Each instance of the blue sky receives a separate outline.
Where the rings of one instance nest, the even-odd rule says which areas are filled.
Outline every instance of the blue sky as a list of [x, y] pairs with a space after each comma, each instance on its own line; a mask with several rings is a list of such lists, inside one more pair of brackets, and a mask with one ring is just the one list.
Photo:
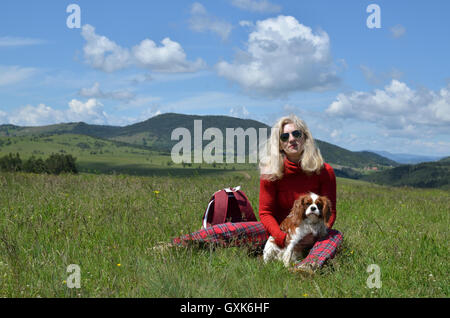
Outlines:
[[[271, 125], [276, 118], [294, 112], [305, 120], [315, 137], [351, 150], [382, 150], [398, 153], [450, 155], [450, 21], [448, 17], [450, 2], [443, 1], [321, 1], [230, 0], [202, 1], [103, 1], [16, 1], [4, 0], [0, 7], [0, 124], [9, 123], [26, 126], [82, 121], [89, 123], [122, 126], [138, 122], [165, 112], [206, 115], [228, 115], [259, 120]], [[70, 15], [66, 10], [70, 4], [77, 4], [81, 10], [81, 28], [69, 28], [66, 21]], [[377, 4], [380, 10], [381, 28], [369, 28], [366, 21], [374, 12], [365, 11], [370, 4]]]

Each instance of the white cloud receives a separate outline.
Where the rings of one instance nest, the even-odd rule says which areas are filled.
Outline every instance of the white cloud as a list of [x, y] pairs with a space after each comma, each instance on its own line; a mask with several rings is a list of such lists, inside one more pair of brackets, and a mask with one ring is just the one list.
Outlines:
[[15, 125], [30, 126], [34, 126], [47, 125], [62, 122], [66, 120], [64, 112], [54, 109], [44, 104], [40, 104], [35, 107], [31, 105], [28, 105], [19, 109], [18, 112], [8, 116], [8, 122]]
[[133, 85], [137, 85], [143, 83], [152, 81], [154, 79], [152, 75], [150, 74], [135, 74], [137, 75], [133, 75], [129, 80]]
[[0, 47], [13, 47], [24, 46], [37, 45], [47, 43], [43, 40], [39, 39], [16, 37], [4, 36], [6, 37], [0, 37]]
[[153, 105], [145, 109], [140, 113], [138, 118], [137, 118], [136, 122], [143, 121], [144, 121], [155, 116], [162, 114], [162, 112], [160, 108], [159, 110], [159, 105]]
[[31, 77], [37, 73], [37, 70], [34, 68], [23, 67], [17, 66], [1, 66], [0, 64], [0, 86], [4, 86], [14, 84], [22, 81], [27, 79]]
[[145, 39], [138, 45], [133, 48], [133, 55], [140, 66], [150, 69], [156, 72], [176, 73], [193, 72], [197, 71], [205, 67], [205, 63], [200, 59], [198, 59], [194, 62], [187, 61], [185, 52], [179, 43], [172, 41], [169, 37], [162, 40], [162, 46], [157, 47], [156, 43], [149, 39]]
[[249, 36], [246, 46], [248, 50], [240, 52], [232, 63], [221, 61], [216, 66], [216, 70], [219, 75], [237, 83], [247, 92], [251, 94], [255, 93], [270, 96], [281, 96], [296, 91], [325, 90], [335, 86], [339, 80], [333, 66], [330, 50], [330, 42], [327, 33], [320, 31], [314, 34], [310, 28], [299, 23], [293, 16], [279, 16], [276, 18], [272, 18], [257, 22], [255, 29]]
[[7, 123], [8, 121], [8, 115], [7, 113], [0, 110], [0, 124]]
[[214, 16], [207, 12], [207, 11], [203, 5], [195, 1], [191, 8], [191, 16], [189, 20], [189, 27], [193, 30], [199, 32], [212, 32], [217, 34], [225, 41], [228, 37], [232, 30], [232, 25], [229, 23]]
[[402, 72], [394, 68], [387, 72], [376, 72], [372, 70], [372, 69], [365, 65], [360, 65], [360, 69], [368, 83], [372, 85], [377, 86], [387, 82], [393, 79], [399, 79], [403, 76]]
[[245, 106], [235, 106], [230, 109], [229, 115], [233, 117], [242, 118], [248, 118], [250, 117], [250, 113], [249, 112], [246, 108]]
[[79, 94], [80, 95], [84, 97], [96, 97], [103, 96], [104, 94], [101, 90], [98, 82], [94, 83], [93, 87], [89, 88], [84, 88], [80, 89]]
[[434, 91], [423, 88], [417, 90], [413, 90], [404, 83], [397, 80], [392, 80], [390, 84], [386, 85], [383, 89], [376, 89], [372, 92], [360, 92], [358, 91], [346, 94], [339, 94], [326, 111], [328, 115], [361, 120], [373, 123], [390, 131], [405, 132], [404, 136], [417, 137], [417, 133], [422, 133], [430, 128], [430, 133], [435, 133], [439, 131], [447, 131], [450, 127], [450, 87], [443, 88], [438, 91]]
[[393, 37], [395, 38], [399, 38], [403, 36], [406, 32], [406, 28], [403, 26], [399, 24], [390, 28], [390, 31]]
[[241, 20], [243, 21], [239, 21], [239, 25], [242, 27], [254, 27], [254, 26], [253, 22], [246, 20]]
[[267, 0], [232, 0], [231, 3], [232, 5], [241, 9], [253, 12], [264, 13], [277, 13], [281, 11], [281, 6], [274, 4]]
[[194, 62], [186, 60], [186, 55], [183, 49], [179, 43], [173, 41], [169, 38], [165, 38], [161, 41], [162, 45], [158, 46], [155, 42], [149, 39], [145, 39], [131, 49], [121, 47], [104, 36], [96, 35], [95, 28], [90, 25], [84, 25], [82, 28], [82, 35], [86, 41], [84, 48], [84, 56], [87, 63], [94, 68], [107, 72], [112, 72], [132, 66], [136, 66], [148, 69], [157, 72], [177, 73], [178, 72], [195, 72], [205, 67], [204, 60], [198, 59]]
[[105, 92], [100, 89], [100, 84], [96, 81], [93, 86], [89, 88], [83, 88], [77, 93], [81, 96], [89, 98], [101, 98], [108, 99], [125, 101], [127, 102], [132, 100], [135, 98], [135, 94], [127, 90], [118, 90], [109, 92]]
[[8, 114], [6, 113], [0, 114], [0, 118], [3, 117], [2, 121], [21, 126], [38, 126], [66, 122], [75, 122], [82, 121], [95, 124], [104, 124], [108, 123], [109, 116], [104, 112], [102, 104], [95, 99], [90, 99], [84, 102], [74, 99], [67, 103], [69, 107], [63, 110], [58, 110], [44, 104], [40, 104], [36, 106], [28, 105], [20, 108], [16, 111], [13, 111]]
[[131, 63], [131, 56], [129, 50], [121, 47], [104, 36], [97, 35], [93, 26], [88, 24], [83, 26], [81, 34], [86, 41], [84, 48], [84, 56], [88, 64], [97, 69], [107, 72], [111, 72], [128, 67]]
[[107, 118], [108, 116], [104, 110], [103, 112], [103, 104], [94, 98], [92, 98], [85, 102], [74, 99], [69, 102], [69, 108], [66, 112], [66, 115], [69, 121], [76, 122], [81, 121], [88, 122], [96, 124], [105, 124], [108, 122]]
[[343, 131], [336, 129], [332, 129], [334, 130], [330, 133], [330, 137], [334, 139], [338, 137], [342, 132]]

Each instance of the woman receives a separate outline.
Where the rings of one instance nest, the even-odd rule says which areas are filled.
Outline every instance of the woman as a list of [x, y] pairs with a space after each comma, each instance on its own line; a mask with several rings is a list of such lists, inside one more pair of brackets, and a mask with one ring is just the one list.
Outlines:
[[308, 274], [312, 274], [324, 264], [326, 260], [334, 257], [337, 247], [342, 243], [342, 234], [337, 231], [331, 229], [336, 218], [336, 182], [333, 169], [328, 164], [324, 163], [322, 157], [306, 124], [296, 116], [292, 115], [278, 120], [273, 129], [260, 162], [260, 185], [259, 214], [261, 222], [248, 222], [219, 224], [179, 238], [173, 239], [172, 245], [183, 245], [189, 242], [209, 243], [219, 244], [223, 246], [235, 246], [245, 244], [251, 244], [257, 247], [263, 247], [269, 236], [274, 237], [277, 245], [284, 247], [286, 235], [281, 229], [279, 225], [289, 213], [294, 202], [301, 194], [312, 192], [329, 198], [332, 204], [332, 214], [328, 223], [328, 235], [316, 242], [312, 234], [304, 238], [301, 243], [306, 248], [311, 248], [308, 256], [304, 259], [295, 263], [291, 270]]
[[277, 246], [284, 247], [286, 235], [281, 229], [279, 225], [289, 213], [295, 200], [302, 194], [313, 192], [319, 195], [328, 197], [332, 204], [331, 210], [332, 214], [328, 222], [328, 235], [316, 242], [311, 234], [300, 242], [306, 248], [312, 248], [305, 259], [294, 264], [293, 270], [303, 271], [311, 274], [323, 265], [327, 259], [334, 257], [337, 247], [342, 243], [342, 234], [337, 231], [331, 229], [336, 219], [336, 181], [334, 172], [331, 166], [325, 163], [306, 124], [296, 116], [292, 115], [278, 120], [273, 129], [267, 145], [265, 155], [260, 162], [261, 177], [260, 186], [259, 214], [261, 222], [269, 234], [274, 237]]

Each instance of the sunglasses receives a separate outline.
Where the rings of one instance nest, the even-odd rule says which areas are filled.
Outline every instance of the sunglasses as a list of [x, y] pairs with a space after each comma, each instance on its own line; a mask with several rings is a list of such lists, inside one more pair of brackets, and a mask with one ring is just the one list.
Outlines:
[[280, 140], [284, 142], [288, 141], [289, 140], [289, 136], [291, 133], [293, 137], [297, 139], [301, 138], [302, 136], [302, 132], [300, 130], [296, 130], [289, 133], [282, 133], [280, 136]]

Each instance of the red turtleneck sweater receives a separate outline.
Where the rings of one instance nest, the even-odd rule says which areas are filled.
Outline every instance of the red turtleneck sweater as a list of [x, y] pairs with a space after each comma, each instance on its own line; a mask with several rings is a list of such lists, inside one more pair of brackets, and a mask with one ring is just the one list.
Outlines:
[[325, 163], [319, 174], [314, 173], [310, 174], [306, 174], [299, 165], [290, 161], [285, 158], [284, 165], [284, 173], [282, 178], [276, 181], [260, 180], [259, 215], [262, 223], [271, 236], [275, 238], [275, 241], [278, 246], [283, 247], [286, 235], [286, 233], [281, 230], [279, 225], [290, 212], [294, 202], [300, 195], [312, 192], [322, 196], [327, 196], [330, 200], [332, 204], [332, 213], [327, 227], [332, 227], [336, 218], [336, 181], [333, 169], [330, 165]]

